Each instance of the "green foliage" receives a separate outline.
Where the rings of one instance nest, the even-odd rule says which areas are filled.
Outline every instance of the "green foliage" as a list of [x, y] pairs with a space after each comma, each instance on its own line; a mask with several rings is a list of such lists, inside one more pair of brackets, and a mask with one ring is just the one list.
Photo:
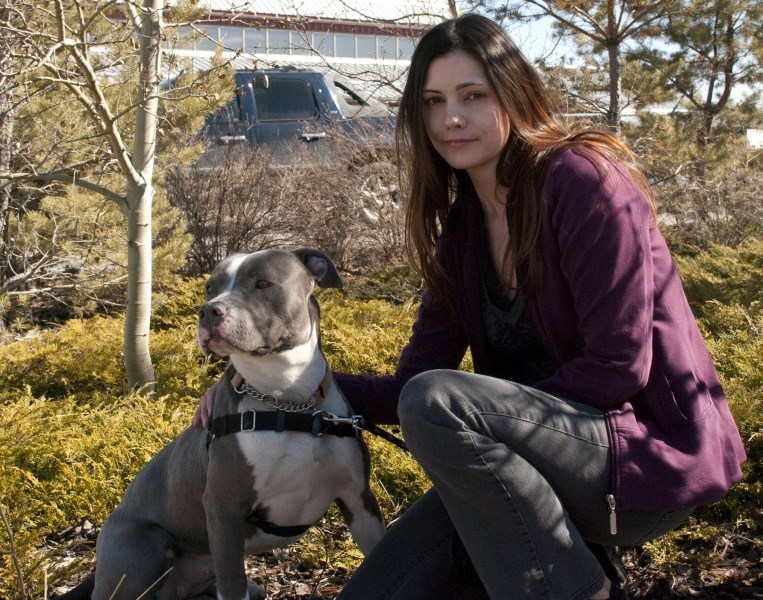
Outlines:
[[[718, 371], [747, 452], [747, 460], [743, 466], [743, 480], [721, 501], [698, 510], [688, 524], [660, 539], [645, 545], [644, 550], [656, 564], [711, 564], [719, 559], [711, 550], [686, 552], [689, 547], [717, 547], [720, 524], [730, 524], [733, 532], [748, 539], [759, 539], [757, 520], [763, 489], [763, 370], [759, 367], [763, 353], [763, 307], [761, 293], [763, 286], [763, 241], [753, 239], [735, 249], [722, 246], [712, 246], [706, 251], [690, 256], [678, 256], [676, 260], [689, 298]], [[761, 551], [761, 543], [756, 543], [757, 550]]]
[[[736, 523], [733, 532], [719, 525], [720, 521], [716, 521], [706, 518], [706, 510], [704, 516], [696, 513], [681, 527], [643, 545], [640, 549], [653, 565], [653, 570], [670, 573], [680, 565], [679, 570], [694, 569], [701, 573], [709, 571], [718, 565], [728, 565], [728, 558], [725, 554], [728, 545], [734, 542], [732, 538], [742, 538], [750, 548], [750, 554], [755, 555], [763, 551], [763, 543], [756, 533], [754, 526], [751, 531], [743, 522]], [[755, 579], [754, 573], [750, 573], [745, 569], [740, 569], [739, 576]]]
[[0, 399], [4, 405], [7, 395], [27, 388], [33, 397], [44, 397], [48, 399], [62, 399], [77, 393], [86, 402], [90, 402], [90, 395], [99, 392], [117, 396], [125, 392], [124, 371], [121, 354], [123, 330], [122, 321], [112, 318], [96, 317], [88, 320], [71, 319], [60, 331], [49, 331], [27, 341], [20, 341], [0, 347]]
[[[335, 290], [319, 290], [316, 296], [320, 299], [322, 310], [322, 345], [334, 370], [353, 373], [376, 374], [389, 374], [394, 372], [400, 352], [408, 340], [418, 307], [419, 300], [417, 295], [411, 295], [402, 303], [397, 292], [393, 292], [394, 302], [364, 299], [367, 289], [354, 287], [354, 293], [360, 293], [361, 300]], [[464, 370], [473, 370], [471, 355], [468, 351], [460, 367]], [[401, 290], [396, 282], [392, 289]], [[376, 285], [387, 276], [381, 276]]]
[[710, 352], [713, 357], [729, 401], [731, 410], [739, 427], [747, 451], [748, 459], [744, 466], [745, 479], [722, 504], [719, 508], [729, 515], [744, 516], [747, 512], [743, 507], [746, 500], [759, 498], [763, 492], [763, 373], [760, 362], [763, 355], [763, 303], [756, 301], [747, 306], [722, 304], [716, 301], [708, 301], [703, 307], [700, 323], [704, 330]]
[[[707, 181], [722, 181], [732, 185], [744, 186], [749, 175], [744, 172], [748, 169], [759, 170], [760, 152], [749, 149], [745, 134], [746, 128], [756, 128], [759, 124], [760, 92], [726, 105], [723, 111], [715, 116], [713, 121], [711, 143], [697, 147], [698, 132], [703, 126], [702, 115], [696, 112], [686, 112], [680, 107], [676, 113], [666, 114], [644, 111], [638, 112], [635, 119], [625, 122], [622, 129], [629, 143], [638, 154], [645, 170], [652, 181], [662, 183], [673, 183], [693, 193], [702, 193]], [[664, 186], [659, 185], [654, 188], [661, 206], [665, 200]]]
[[[188, 423], [195, 401], [187, 396], [183, 405], [172, 408], [163, 400], [152, 402], [133, 396], [116, 399], [108, 393], [89, 393], [89, 404], [73, 396], [52, 401], [44, 397], [34, 397], [27, 390], [11, 394], [3, 393], [3, 410], [0, 416], [0, 501], [15, 533], [16, 553], [27, 578], [26, 587], [34, 598], [42, 597], [43, 568], [51, 568], [56, 558], [56, 550], [39, 551], [44, 536], [82, 522], [86, 518], [99, 522], [115, 507], [128, 483], [147, 460]], [[10, 561], [4, 560], [0, 564], [0, 597], [14, 598], [15, 575]], [[0, 535], [0, 553], [9, 556], [6, 535]]]
[[[71, 568], [60, 566], [57, 550], [41, 547], [43, 538], [88, 519], [98, 525], [117, 504], [128, 483], [151, 456], [189, 424], [199, 399], [219, 374], [224, 363], [204, 360], [195, 344], [196, 309], [202, 298], [203, 279], [183, 282], [171, 292], [161, 292], [155, 299], [156, 312], [151, 341], [161, 396], [154, 402], [124, 393], [124, 375], [120, 352], [123, 323], [119, 317], [101, 317], [69, 321], [60, 330], [0, 347], [0, 504], [10, 520], [27, 590], [33, 598], [41, 596], [46, 568], [51, 586], [66, 577]], [[324, 342], [331, 365], [353, 371], [389, 372], [394, 366], [398, 353], [407, 336], [415, 308], [413, 304], [393, 306], [381, 301], [355, 302], [332, 290], [320, 292], [324, 318]], [[372, 455], [372, 482], [387, 520], [394, 520], [429, 484], [414, 459], [388, 443], [374, 438], [368, 440]], [[345, 574], [357, 566], [361, 558], [335, 509], [299, 544], [304, 560], [313, 565], [325, 564], [328, 571]], [[0, 563], [0, 597], [15, 597], [17, 584], [11, 560]], [[8, 555], [8, 536], [0, 534], [0, 554]], [[373, 327], [380, 337], [369, 337], [356, 328]], [[343, 341], [355, 338], [351, 349], [339, 348]], [[380, 343], [389, 346], [385, 353], [378, 352]]]
[[384, 300], [396, 304], [404, 304], [420, 297], [422, 282], [421, 278], [408, 264], [386, 268], [358, 281], [351, 279], [345, 282], [345, 291], [354, 298], [366, 300]]
[[686, 293], [694, 308], [702, 317], [706, 312], [705, 308], [711, 308], [716, 305], [707, 305], [711, 301], [726, 305], [738, 304], [747, 306], [757, 300], [762, 300], [761, 293], [763, 289], [763, 240], [752, 239], [735, 249], [726, 246], [714, 245], [707, 250], [691, 256], [677, 256], [675, 260], [682, 278]]
[[[51, 76], [48, 70], [33, 70], [31, 64], [40, 63], [55, 35], [59, 24], [53, 11], [31, 10], [25, 22], [30, 31], [19, 30], [16, 35], [35, 37], [34, 50], [19, 55], [30, 54], [30, 65], [17, 64], [19, 71], [25, 65], [29, 68], [24, 77], [26, 101], [20, 102], [14, 135], [19, 146], [20, 163], [34, 166], [37, 172], [54, 171], [64, 165], [75, 165], [82, 178], [97, 173], [114, 174], [114, 148], [104, 134], [101, 117], [96, 110], [99, 101], [104, 100], [108, 111], [117, 117], [118, 130], [127, 147], [131, 147], [135, 131], [140, 88], [136, 74], [140, 72], [139, 53], [133, 34], [135, 25], [130, 18], [116, 18], [110, 12], [95, 4], [82, 8], [67, 3], [60, 15], [68, 35], [85, 43], [99, 43], [98, 52], [86, 52], [103, 97], [92, 94], [83, 70], [62, 68], [71, 57], [59, 47], [56, 53], [61, 80]], [[198, 73], [188, 64], [181, 64], [172, 52], [164, 52], [161, 76], [176, 75], [172, 88], [162, 90], [157, 136], [160, 164], [178, 163], [177, 145], [179, 140], [198, 131], [205, 116], [229, 100], [233, 86], [232, 69], [217, 57], [209, 72]], [[189, 23], [206, 15], [206, 10], [195, 1], [168, 4], [163, 34], [163, 40], [170, 40], [177, 32], [177, 23]], [[79, 99], [66, 84], [65, 80], [78, 89]], [[92, 103], [88, 108], [82, 96]]]
[[[10, 72], [8, 101], [13, 108], [13, 164], [3, 168], [32, 176], [12, 189], [12, 203], [0, 219], [10, 218], [11, 226], [6, 230], [2, 269], [11, 285], [0, 292], [0, 330], [10, 321], [12, 329], [21, 330], [35, 324], [124, 307], [127, 263], [127, 229], [120, 201], [140, 187], [143, 175], [159, 180], [164, 167], [195, 161], [200, 150], [186, 141], [197, 134], [205, 117], [230, 99], [234, 85], [231, 67], [217, 56], [208, 72], [195, 73], [190, 64], [180, 64], [171, 52], [163, 51], [164, 63], [157, 77], [172, 77], [172, 83], [161, 86], [158, 119], [156, 158], [153, 174], [143, 168], [154, 165], [141, 157], [145, 144], [134, 147], [141, 102], [140, 61], [134, 18], [142, 13], [125, 9], [117, 16], [107, 5], [62, 3], [58, 10], [42, 10], [27, 1], [13, 5], [14, 27], [3, 27], [6, 43], [20, 51], [11, 53], [6, 71]], [[173, 283], [172, 273], [182, 267], [190, 242], [178, 210], [168, 205], [162, 188], [155, 186], [153, 198], [153, 284]], [[207, 14], [197, 2], [180, 1], [167, 8], [165, 34], [174, 35], [173, 18], [186, 24]], [[64, 31], [67, 42], [56, 46], [56, 41]], [[144, 139], [154, 139], [154, 131], [145, 133]]]
[[[189, 143], [201, 130], [205, 118], [232, 99], [235, 86], [234, 68], [224, 62], [219, 51], [213, 57], [209, 71], [200, 72], [194, 69], [191, 61], [186, 59], [181, 65], [173, 54], [166, 53], [164, 57], [168, 67], [180, 71], [170, 87], [163, 95], [160, 107], [161, 123], [157, 132], [160, 143], [159, 158], [159, 167], [163, 174], [168, 166], [191, 165], [197, 160], [202, 149], [198, 143]], [[174, 5], [171, 11], [182, 21], [182, 4]], [[176, 27], [169, 25], [164, 30], [168, 39], [176, 34]], [[200, 7], [194, 7], [193, 11], [198, 14]]]
[[[30, 597], [41, 596], [46, 569], [52, 586], [78, 567], [61, 566], [59, 551], [43, 545], [45, 537], [88, 519], [99, 524], [116, 505], [127, 485], [146, 460], [190, 423], [198, 400], [218, 376], [223, 364], [202, 358], [195, 342], [196, 308], [202, 299], [203, 279], [180, 282], [157, 293], [151, 343], [161, 395], [154, 402], [125, 394], [121, 351], [122, 319], [107, 316], [70, 321], [58, 331], [0, 347], [0, 504], [15, 535], [16, 552]], [[744, 481], [723, 501], [698, 511], [686, 526], [640, 549], [654, 564], [708, 563], [716, 559], [712, 550], [690, 553], [689, 546], [713, 539], [723, 527], [754, 539], [758, 534], [755, 520], [763, 478], [763, 375], [758, 364], [763, 353], [763, 309], [759, 296], [763, 253], [760, 242], [750, 242], [734, 250], [718, 248], [677, 259], [689, 294], [725, 387], [748, 452]], [[399, 353], [408, 338], [418, 303], [415, 292], [403, 301], [397, 273], [383, 273], [367, 285], [348, 285], [348, 291], [318, 290], [323, 318], [323, 346], [334, 369], [350, 372], [389, 373], [394, 370]], [[430, 484], [412, 457], [382, 439], [366, 435], [372, 456], [372, 484], [388, 523], [397, 518]], [[297, 545], [303, 560], [312, 567], [324, 566], [327, 575], [348, 575], [362, 559], [335, 509]], [[18, 585], [12, 560], [0, 561], [0, 597], [15, 597]], [[366, 299], [368, 289], [386, 290], [392, 284], [394, 302]], [[0, 532], [0, 553], [8, 557], [8, 532]], [[462, 368], [472, 368], [467, 358]]]
[[[14, 241], [13, 254], [39, 263], [36, 276], [31, 278], [31, 289], [44, 289], [45, 293], [19, 292], [11, 296], [0, 295], [0, 320], [18, 319], [15, 329], [23, 329], [42, 322], [47, 324], [73, 317], [85, 317], [122, 308], [125, 301], [127, 270], [127, 246], [125, 242], [125, 218], [116, 204], [81, 188], [72, 187], [59, 197], [47, 196], [39, 202], [36, 209], [27, 211], [22, 218], [11, 219], [10, 230]], [[159, 189], [153, 199], [153, 274], [154, 288], [160, 290], [181, 285], [176, 274], [190, 246], [190, 237], [186, 232], [178, 210], [168, 204], [163, 191]]]
[[403, 305], [395, 306], [383, 301], [371, 300], [359, 302], [351, 300], [336, 290], [321, 290], [318, 295], [322, 309], [322, 345], [334, 369], [340, 371], [374, 374], [387, 374], [393, 372], [400, 352], [410, 334], [410, 325], [414, 319], [417, 303], [413, 301]]
[[[91, 395], [107, 394], [117, 398], [125, 392], [125, 378], [122, 354], [124, 323], [121, 317], [96, 316], [89, 319], [73, 319], [57, 330], [48, 330], [30, 338], [0, 346], [0, 406], [8, 395], [26, 389], [34, 396], [54, 400], [68, 398], [85, 403], [91, 403]], [[202, 301], [203, 285], [201, 280], [178, 282], [172, 292], [160, 291], [155, 296], [156, 314], [152, 324], [151, 345], [155, 362], [160, 393], [175, 395], [180, 391], [192, 389], [199, 393], [212, 383], [222, 368], [203, 359], [196, 345], [196, 312]]]
[[164, 330], [191, 326], [195, 327], [197, 311], [204, 301], [204, 286], [206, 278], [178, 279], [172, 281], [172, 285], [165, 285], [162, 289], [155, 293], [153, 299], [152, 330]]
[[[664, 73], [665, 85], [676, 89], [696, 106], [707, 110], [711, 106], [722, 109], [727, 96], [722, 86], [752, 84], [761, 80], [760, 68], [754, 68], [754, 56], [747, 50], [758, 36], [763, 4], [758, 0], [732, 0], [713, 4], [700, 0], [685, 0], [680, 8], [674, 12], [665, 32], [668, 43], [658, 51], [664, 62], [661, 66]], [[707, 94], [706, 85], [715, 93]], [[727, 27], [732, 21], [735, 26]]]
[[[372, 456], [372, 486], [379, 500], [386, 522], [390, 523], [402, 515], [406, 508], [431, 486], [429, 481], [421, 468], [411, 455], [406, 453], [396, 446], [383, 439], [367, 435], [366, 439]], [[389, 431], [400, 438], [400, 433], [398, 429], [387, 427]]]

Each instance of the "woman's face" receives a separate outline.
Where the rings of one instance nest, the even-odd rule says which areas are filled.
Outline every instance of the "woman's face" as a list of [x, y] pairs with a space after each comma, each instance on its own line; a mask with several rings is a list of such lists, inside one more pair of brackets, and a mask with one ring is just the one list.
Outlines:
[[495, 177], [497, 162], [509, 136], [510, 128], [508, 116], [499, 101], [495, 90], [489, 80], [481, 63], [464, 51], [456, 50], [433, 60], [428, 69], [423, 91], [425, 126], [429, 137], [436, 150], [453, 169], [465, 169], [473, 180], [477, 177]]

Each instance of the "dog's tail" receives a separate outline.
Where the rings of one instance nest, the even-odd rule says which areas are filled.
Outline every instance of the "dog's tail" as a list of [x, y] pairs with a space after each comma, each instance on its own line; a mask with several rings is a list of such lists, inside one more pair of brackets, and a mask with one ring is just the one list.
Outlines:
[[93, 571], [80, 583], [75, 587], [64, 594], [59, 596], [57, 595], [51, 597], [51, 600], [91, 600], [92, 593], [94, 589], [95, 579], [95, 574]]

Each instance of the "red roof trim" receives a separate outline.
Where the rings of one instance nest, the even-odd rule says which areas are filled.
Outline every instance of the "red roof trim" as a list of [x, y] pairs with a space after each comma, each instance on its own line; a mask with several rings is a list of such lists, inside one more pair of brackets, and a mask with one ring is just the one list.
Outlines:
[[426, 30], [427, 26], [401, 25], [391, 22], [387, 23], [381, 22], [370, 23], [359, 21], [335, 20], [313, 17], [259, 14], [237, 14], [233, 18], [229, 12], [217, 11], [212, 11], [207, 19], [201, 22], [223, 25], [274, 29], [301, 30], [323, 32], [394, 36], [405, 37], [418, 37]]

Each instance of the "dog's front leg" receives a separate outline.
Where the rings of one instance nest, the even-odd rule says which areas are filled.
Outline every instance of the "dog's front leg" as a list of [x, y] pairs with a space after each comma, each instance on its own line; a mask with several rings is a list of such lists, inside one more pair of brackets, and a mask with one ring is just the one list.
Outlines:
[[230, 494], [224, 494], [225, 488], [217, 488], [219, 492], [215, 493], [214, 481], [209, 481], [204, 497], [210, 549], [214, 568], [218, 600], [250, 600], [244, 563], [245, 559], [245, 534], [246, 526], [244, 518], [245, 508], [238, 503], [232, 503], [228, 501]]
[[354, 490], [341, 496], [337, 500], [337, 504], [350, 531], [354, 540], [365, 556], [367, 556], [385, 533], [386, 529], [381, 512], [375, 497], [366, 484], [359, 490]]

